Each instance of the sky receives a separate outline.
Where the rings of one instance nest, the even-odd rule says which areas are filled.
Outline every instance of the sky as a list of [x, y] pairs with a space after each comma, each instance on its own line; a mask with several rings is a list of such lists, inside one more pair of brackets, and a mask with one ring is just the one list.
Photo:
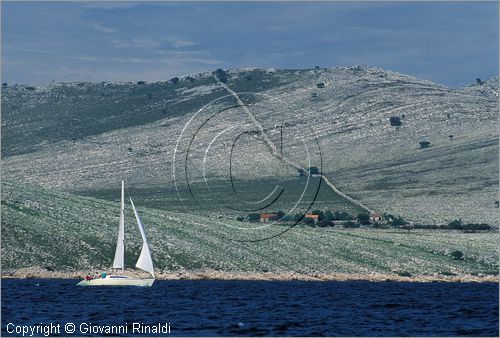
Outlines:
[[2, 58], [2, 83], [35, 84], [54, 81], [164, 81], [173, 77], [223, 68], [255, 67], [264, 68], [303, 68], [363, 65], [378, 67], [411, 75], [453, 87], [468, 85], [478, 77], [484, 79], [498, 74], [499, 47], [498, 2], [467, 3], [463, 2], [299, 2], [182, 2], [101, 2], [2, 2], [1, 52]]

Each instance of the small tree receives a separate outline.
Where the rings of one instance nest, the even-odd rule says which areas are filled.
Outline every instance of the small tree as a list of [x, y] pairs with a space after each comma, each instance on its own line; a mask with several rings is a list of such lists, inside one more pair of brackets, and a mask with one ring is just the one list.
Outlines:
[[138, 80], [137, 85], [144, 85], [145, 83], [145, 81], [139, 81]]
[[400, 126], [402, 125], [401, 118], [398, 116], [391, 116], [390, 119], [390, 125], [393, 126]]
[[330, 221], [325, 219], [320, 221], [316, 224], [320, 227], [334, 227], [334, 225], [335, 225], [333, 221]]
[[370, 224], [370, 215], [367, 213], [362, 212], [357, 215], [357, 218], [360, 224], [365, 225]]
[[483, 83], [483, 82], [480, 78], [476, 78], [476, 82], [478, 85], [482, 85]]
[[320, 173], [318, 168], [313, 166], [314, 167], [309, 167], [308, 170], [310, 175], [318, 174]]
[[320, 88], [325, 88], [325, 83], [319, 83], [316, 85], [318, 89], [319, 88], [322, 89]]
[[452, 252], [451, 255], [454, 260], [463, 260], [463, 256], [464, 256], [462, 252], [458, 250], [456, 250]]
[[428, 148], [430, 146], [431, 142], [427, 141], [423, 141], [419, 142], [419, 144], [421, 149]]
[[335, 220], [335, 218], [334, 214], [330, 211], [326, 211], [324, 214], [325, 220], [330, 221]]
[[171, 79], [171, 81], [174, 85], [175, 84], [179, 83], [179, 78], [177, 77], [175, 77]]
[[284, 217], [285, 215], [285, 213], [281, 210], [280, 209], [277, 213], [276, 218], [278, 220]]
[[340, 212], [336, 211], [334, 215], [334, 220], [350, 220], [354, 218], [348, 213], [344, 212]]
[[248, 220], [251, 222], [258, 222], [260, 219], [260, 214], [256, 213], [250, 213], [248, 216]]
[[222, 69], [219, 68], [214, 72], [217, 77], [218, 77], [221, 82], [226, 83], [227, 83], [227, 76], [226, 72]]
[[398, 218], [393, 218], [392, 222], [391, 223], [392, 226], [403, 226], [407, 223], [406, 222], [402, 217], [396, 217]]
[[449, 221], [448, 228], [453, 229], [461, 229], [463, 224], [461, 219], [457, 219], [459, 220], [454, 220], [450, 222]]
[[359, 228], [361, 224], [353, 222], [352, 221], [348, 221], [348, 222], [343, 223], [343, 227], [346, 228]]

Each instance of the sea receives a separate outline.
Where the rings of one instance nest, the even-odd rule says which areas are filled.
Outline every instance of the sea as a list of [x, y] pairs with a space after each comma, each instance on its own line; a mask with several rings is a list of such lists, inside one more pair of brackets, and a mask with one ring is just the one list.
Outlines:
[[499, 286], [495, 283], [456, 283], [364, 282], [360, 281], [340, 282], [280, 281], [156, 281], [151, 288], [123, 287], [76, 287], [77, 280], [25, 279], [2, 279], [1, 284], [1, 308], [2, 336], [240, 336], [499, 336]]

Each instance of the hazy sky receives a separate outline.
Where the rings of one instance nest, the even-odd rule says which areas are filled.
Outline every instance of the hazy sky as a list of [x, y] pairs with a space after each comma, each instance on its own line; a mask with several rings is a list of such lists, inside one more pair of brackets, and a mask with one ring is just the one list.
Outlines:
[[498, 74], [498, 2], [467, 3], [461, 2], [421, 3], [389, 2], [367, 3], [318, 2], [312, 3], [261, 2], [245, 3], [182, 3], [166, 2], [160, 3], [108, 2], [50, 3], [2, 2], [2, 81], [10, 83], [35, 83], [51, 81], [67, 81], [166, 80], [172, 77], [220, 68], [252, 67], [277, 68], [300, 68], [346, 66], [361, 64], [380, 67], [405, 73], [451, 86], [462, 86], [473, 82], [477, 77], [486, 78]]

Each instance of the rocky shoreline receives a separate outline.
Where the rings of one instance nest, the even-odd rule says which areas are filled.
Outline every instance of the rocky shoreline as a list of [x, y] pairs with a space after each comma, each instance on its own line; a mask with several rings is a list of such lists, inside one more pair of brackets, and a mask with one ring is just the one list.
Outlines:
[[[373, 273], [363, 274], [327, 273], [267, 272], [224, 271], [206, 269], [208, 270], [194, 270], [164, 271], [156, 274], [156, 280], [243, 280], [276, 281], [359, 281], [382, 282], [386, 281], [405, 282], [492, 282], [499, 283], [499, 275], [451, 275], [434, 274], [424, 275], [402, 276], [395, 274], [387, 274]], [[2, 271], [1, 278], [30, 279], [82, 279], [87, 275], [88, 271], [51, 271], [37, 267], [31, 267]], [[138, 273], [135, 271], [125, 271], [126, 275], [134, 276], [144, 278], [149, 278], [147, 274]], [[97, 271], [102, 271], [102, 269], [97, 269]]]

